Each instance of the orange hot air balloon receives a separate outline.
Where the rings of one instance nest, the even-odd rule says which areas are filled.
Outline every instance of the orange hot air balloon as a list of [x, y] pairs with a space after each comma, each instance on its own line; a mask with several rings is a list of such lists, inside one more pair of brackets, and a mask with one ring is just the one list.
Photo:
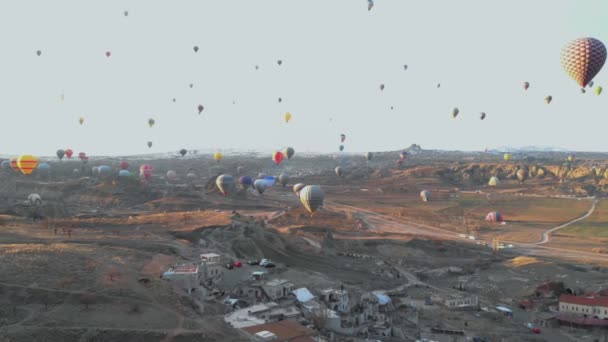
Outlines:
[[10, 159], [10, 165], [14, 172], [19, 172], [19, 168], [17, 163], [18, 159], [18, 157], [14, 157]]
[[38, 158], [32, 155], [23, 155], [18, 158], [17, 163], [18, 166], [21, 171], [24, 175], [28, 175], [32, 173], [36, 168], [38, 165]]
[[284, 154], [283, 153], [279, 151], [275, 151], [272, 156], [272, 160], [274, 161], [276, 165], [280, 164], [284, 158]]

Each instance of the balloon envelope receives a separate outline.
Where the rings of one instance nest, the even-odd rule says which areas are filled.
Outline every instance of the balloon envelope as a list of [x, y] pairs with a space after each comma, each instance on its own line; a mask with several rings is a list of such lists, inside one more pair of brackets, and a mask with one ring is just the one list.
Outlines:
[[18, 165], [20, 171], [25, 175], [27, 175], [31, 174], [38, 165], [38, 158], [32, 155], [21, 155], [17, 160], [17, 167]]
[[316, 185], [310, 185], [304, 187], [300, 192], [299, 197], [300, 195], [300, 200], [304, 207], [312, 214], [322, 206], [324, 201], [324, 193], [320, 186]]
[[265, 180], [259, 179], [258, 179], [254, 182], [253, 187], [262, 195], [268, 186], [268, 184]]
[[589, 84], [602, 68], [606, 60], [607, 54], [606, 48], [600, 40], [594, 38], [587, 37], [574, 40], [565, 45], [561, 52], [561, 63], [563, 68], [578, 85], [583, 88]]
[[501, 213], [499, 212], [491, 212], [487, 214], [485, 220], [489, 222], [503, 222], [503, 217]]
[[422, 190], [424, 191], [421, 191], [420, 196], [423, 202], [428, 202], [430, 199], [430, 191], [426, 190]]
[[225, 174], [221, 174], [223, 175], [218, 176], [216, 180], [216, 185], [222, 194], [226, 196], [231, 191], [235, 184], [234, 183], [234, 179], [231, 175]]

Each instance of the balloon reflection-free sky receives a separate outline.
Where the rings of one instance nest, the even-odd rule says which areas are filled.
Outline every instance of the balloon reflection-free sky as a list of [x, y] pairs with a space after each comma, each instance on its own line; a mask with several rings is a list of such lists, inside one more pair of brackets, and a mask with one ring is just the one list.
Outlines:
[[[433, 1], [377, 0], [369, 13], [366, 0], [295, 0], [167, 1], [153, 0], [123, 1], [4, 1], [0, 7], [0, 31], [3, 37], [0, 70], [0, 154], [54, 155], [58, 148], [86, 151], [88, 155], [118, 155], [198, 149], [276, 150], [290, 145], [297, 151], [338, 152], [341, 133], [346, 133], [345, 151], [397, 150], [416, 142], [424, 148], [478, 150], [495, 146], [551, 145], [577, 150], [608, 151], [605, 135], [608, 113], [608, 98], [589, 90], [584, 94], [560, 67], [560, 48], [570, 40], [588, 35], [608, 43], [608, 1], [600, 0]], [[608, 86], [607, 71], [601, 70], [594, 84]], [[451, 117], [453, 107], [459, 107], [458, 118]], [[294, 116], [288, 124], [284, 119], [286, 111]], [[523, 81], [530, 81], [530, 89], [523, 91]], [[546, 105], [545, 96], [552, 95], [553, 103]], [[153, 128], [148, 127], [148, 118], [156, 119]], [[480, 121], [480, 112], [488, 114]], [[205, 106], [200, 116], [198, 106]]]

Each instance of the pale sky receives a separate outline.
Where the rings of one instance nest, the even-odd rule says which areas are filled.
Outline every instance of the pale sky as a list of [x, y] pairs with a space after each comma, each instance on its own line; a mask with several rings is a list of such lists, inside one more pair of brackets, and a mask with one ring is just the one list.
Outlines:
[[[24, 154], [53, 155], [58, 148], [70, 148], [92, 156], [167, 152], [185, 149], [216, 149], [268, 150], [291, 146], [297, 151], [337, 152], [340, 132], [346, 133], [345, 151], [375, 151], [400, 149], [416, 143], [427, 149], [482, 150], [486, 147], [539, 145], [564, 147], [573, 150], [608, 151], [605, 135], [608, 118], [608, 76], [603, 69], [594, 80], [607, 89], [599, 98], [592, 90], [584, 94], [560, 67], [560, 48], [572, 39], [588, 36], [608, 42], [608, 0], [523, 0], [501, 1], [475, 0], [378, 0], [370, 14], [365, 0], [162, 0], [55, 0], [0, 2], [0, 30], [3, 42], [0, 69], [0, 154]], [[293, 114], [293, 121], [286, 125], [282, 118], [287, 110]], [[453, 106], [461, 109], [457, 119], [450, 118]], [[554, 102], [547, 106], [543, 98], [551, 93]], [[532, 83], [527, 93], [521, 88], [524, 81]], [[151, 116], [157, 121], [152, 129], [146, 123]], [[197, 113], [198, 104], [206, 106], [202, 116]], [[478, 118], [481, 111], [488, 113], [484, 122]], [[84, 126], [77, 124], [80, 115], [86, 119]], [[150, 149], [145, 145], [150, 139], [155, 145]], [[387, 85], [383, 93], [378, 89], [381, 83]]]

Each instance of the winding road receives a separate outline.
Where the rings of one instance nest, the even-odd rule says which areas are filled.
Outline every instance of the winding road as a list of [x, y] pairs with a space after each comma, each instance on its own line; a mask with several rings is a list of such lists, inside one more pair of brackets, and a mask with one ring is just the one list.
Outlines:
[[550, 241], [550, 237], [552, 233], [568, 226], [572, 224], [585, 219], [592, 215], [595, 209], [598, 202], [598, 200], [594, 199], [592, 203], [592, 205], [588, 212], [584, 215], [580, 217], [556, 227], [550, 229], [543, 232], [542, 237], [540, 241], [533, 244], [540, 245], [544, 244]]

